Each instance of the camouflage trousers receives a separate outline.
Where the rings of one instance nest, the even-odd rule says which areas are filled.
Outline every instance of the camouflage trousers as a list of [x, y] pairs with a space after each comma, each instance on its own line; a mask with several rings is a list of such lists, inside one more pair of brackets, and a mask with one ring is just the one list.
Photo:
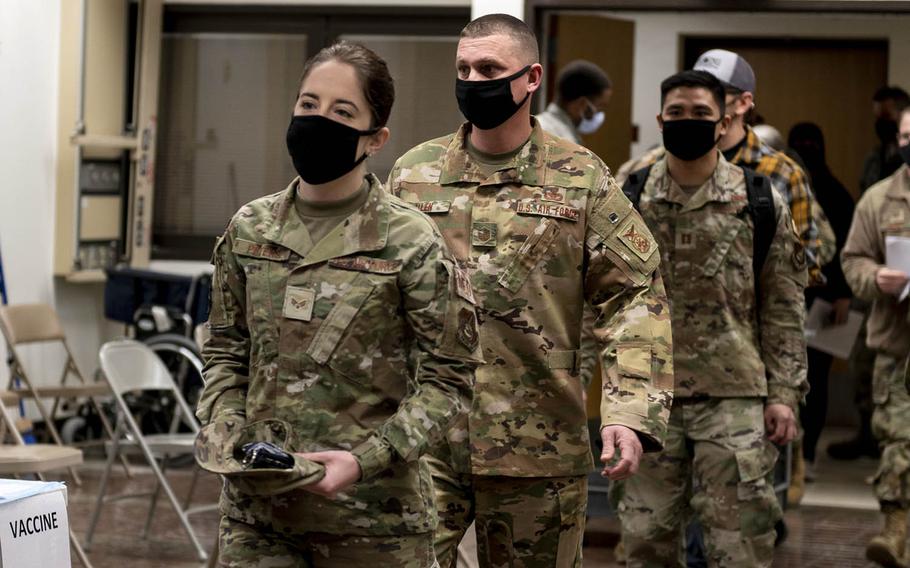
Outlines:
[[905, 507], [910, 506], [910, 395], [905, 380], [905, 373], [907, 358], [898, 359], [890, 355], [880, 354], [876, 357], [873, 378], [873, 400], [875, 405], [872, 420], [872, 431], [878, 441], [882, 452], [879, 466], [875, 479], [875, 492], [879, 501], [887, 501], [899, 503]]
[[442, 568], [455, 568], [457, 561], [457, 546], [471, 523], [475, 521], [478, 559], [480, 568], [581, 568], [581, 547], [584, 530], [587, 496], [587, 479], [583, 476], [544, 478], [526, 478], [458, 474], [445, 462], [433, 457], [426, 457], [432, 473], [439, 520], [435, 536], [436, 555]]
[[310, 533], [299, 535], [278, 534], [263, 526], [255, 526], [222, 516], [219, 529], [219, 566], [229, 568], [382, 568], [388, 567], [413, 568], [438, 568], [433, 551], [431, 533], [399, 536], [334, 535], [323, 533]]
[[774, 524], [783, 515], [773, 489], [773, 471], [778, 451], [766, 438], [763, 418], [764, 404], [761, 398], [707, 398], [674, 400], [664, 451], [644, 455], [638, 473], [631, 479], [611, 485], [611, 499], [620, 519], [629, 568], [685, 566], [684, 532], [694, 511], [703, 528], [709, 566], [735, 567], [766, 567], [771, 565], [775, 537]]

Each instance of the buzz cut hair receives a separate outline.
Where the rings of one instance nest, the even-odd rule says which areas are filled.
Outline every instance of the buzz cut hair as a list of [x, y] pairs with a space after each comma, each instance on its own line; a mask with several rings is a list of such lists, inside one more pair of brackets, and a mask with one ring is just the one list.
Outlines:
[[537, 38], [525, 22], [511, 15], [499, 13], [482, 16], [468, 23], [463, 29], [460, 35], [461, 38], [481, 38], [499, 34], [510, 36], [517, 48], [519, 54], [526, 64], [539, 63], [539, 50]]

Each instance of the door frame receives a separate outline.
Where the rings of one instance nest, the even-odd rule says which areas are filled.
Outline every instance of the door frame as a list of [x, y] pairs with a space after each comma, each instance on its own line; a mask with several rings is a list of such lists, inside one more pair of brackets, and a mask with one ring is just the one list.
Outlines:
[[760, 2], [747, 2], [716, 0], [525, 0], [525, 21], [538, 36], [542, 38], [548, 14], [554, 11], [641, 11], [706, 12], [791, 12], [813, 13], [813, 12], [871, 14], [910, 14], [910, 2], [897, 2], [884, 0], [764, 0]]

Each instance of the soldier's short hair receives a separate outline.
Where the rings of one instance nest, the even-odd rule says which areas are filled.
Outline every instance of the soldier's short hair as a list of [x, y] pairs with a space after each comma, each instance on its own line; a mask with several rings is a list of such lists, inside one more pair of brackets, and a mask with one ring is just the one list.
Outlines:
[[890, 86], [884, 86], [877, 89], [873, 96], [873, 102], [882, 102], [888, 100], [893, 101], [899, 111], [906, 107], [910, 106], [910, 95], [905, 90], [898, 86], [894, 85]]
[[385, 61], [373, 51], [363, 45], [346, 41], [340, 41], [322, 49], [318, 52], [305, 63], [299, 84], [301, 86], [312, 69], [319, 64], [334, 60], [351, 66], [355, 71], [361, 83], [364, 96], [370, 107], [371, 115], [371, 128], [383, 127], [387, 124], [395, 98], [394, 83]]
[[661, 84], [661, 95], [660, 104], [662, 109], [667, 95], [671, 91], [678, 88], [704, 88], [710, 92], [718, 106], [721, 116], [725, 115], [725, 90], [723, 84], [712, 74], [704, 71], [686, 70], [673, 75], [664, 80]]
[[606, 72], [594, 63], [584, 60], [574, 60], [562, 68], [557, 79], [558, 89], [558, 99], [560, 103], [569, 103], [579, 98], [597, 96], [605, 90], [612, 88], [612, 83]]
[[461, 38], [480, 38], [498, 34], [507, 35], [513, 40], [525, 62], [529, 64], [539, 62], [539, 49], [536, 36], [526, 23], [515, 17], [507, 14], [497, 13], [482, 16], [468, 23], [463, 29], [460, 35]]

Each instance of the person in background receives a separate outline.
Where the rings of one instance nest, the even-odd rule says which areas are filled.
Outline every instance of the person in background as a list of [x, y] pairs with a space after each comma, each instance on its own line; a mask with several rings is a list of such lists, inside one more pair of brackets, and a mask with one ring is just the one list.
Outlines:
[[[716, 144], [732, 121], [724, 112], [724, 88], [718, 79], [705, 71], [683, 71], [661, 83], [661, 111], [657, 118], [666, 151], [653, 165], [632, 173], [624, 189], [657, 239], [662, 254], [661, 272], [665, 275], [674, 337], [675, 393], [664, 451], [643, 456], [638, 475], [611, 486], [611, 497], [620, 518], [628, 565], [633, 568], [676, 565], [683, 547], [681, 532], [692, 511], [703, 526], [709, 566], [771, 566], [775, 539], [775, 523], [782, 515], [771, 481], [778, 453], [773, 443], [785, 445], [797, 434], [796, 408], [806, 392], [802, 299], [807, 278], [806, 261], [783, 198], [760, 176], [726, 161]], [[763, 212], [748, 211], [755, 185], [770, 202]]]
[[910, 501], [910, 375], [907, 368], [910, 349], [910, 329], [908, 300], [899, 298], [910, 280], [908, 272], [887, 266], [886, 241], [889, 237], [910, 238], [910, 108], [906, 108], [899, 116], [897, 140], [898, 152], [903, 164], [893, 174], [869, 188], [860, 199], [842, 254], [843, 270], [847, 281], [856, 296], [872, 303], [867, 326], [866, 344], [876, 353], [872, 386], [874, 409], [872, 428], [881, 448], [881, 458], [874, 482], [875, 491], [884, 519], [883, 531], [868, 542], [867, 558], [885, 566], [906, 566], [907, 515]]
[[[442, 440], [451, 422], [471, 408], [474, 369], [480, 361], [477, 318], [471, 294], [456, 284], [465, 280], [439, 232], [427, 217], [386, 192], [378, 179], [368, 171], [368, 158], [380, 150], [391, 136], [387, 125], [395, 90], [385, 61], [362, 45], [340, 42], [317, 52], [304, 67], [286, 137], [289, 155], [299, 175], [282, 191], [255, 200], [237, 211], [215, 248], [208, 340], [203, 347], [205, 387], [196, 412], [203, 426], [196, 443], [196, 457], [201, 467], [224, 475], [219, 534], [220, 566], [307, 566], [317, 568], [398, 567], [431, 568], [437, 566], [433, 546], [436, 515], [426, 491], [432, 481], [420, 456]], [[267, 443], [284, 469], [266, 462], [265, 469], [245, 469], [235, 454], [247, 451], [247, 443]], [[246, 459], [256, 462], [259, 452], [247, 452]]]
[[[872, 109], [875, 120], [875, 129], [879, 144], [866, 156], [860, 181], [860, 193], [866, 191], [869, 187], [892, 174], [902, 164], [898, 151], [897, 140], [897, 120], [900, 112], [910, 104], [910, 96], [898, 86], [886, 86], [877, 90], [873, 97]], [[875, 354], [864, 342], [858, 340], [850, 357], [850, 371], [855, 387], [854, 401], [859, 417], [859, 428], [853, 438], [828, 445], [827, 452], [832, 458], [840, 460], [854, 460], [864, 456], [878, 459], [879, 455], [879, 446], [872, 433], [871, 421], [874, 408], [872, 388]], [[869, 306], [858, 297], [854, 301], [854, 308], [864, 312], [868, 315], [860, 332], [863, 337], [867, 332]]]
[[864, 161], [860, 183], [860, 189], [861, 193], [879, 181], [889, 176], [903, 164], [896, 143], [898, 129], [897, 120], [902, 110], [910, 105], [910, 95], [903, 89], [897, 86], [885, 86], [878, 89], [873, 96], [872, 110], [875, 121], [875, 130], [879, 144], [868, 153]]
[[[847, 237], [854, 212], [854, 202], [849, 192], [833, 174], [826, 161], [824, 137], [820, 127], [811, 122], [802, 122], [792, 127], [788, 136], [788, 147], [798, 154], [810, 177], [815, 196], [827, 217], [834, 231], [837, 245], [837, 256], [822, 268], [826, 281], [825, 286], [809, 288], [806, 292], [806, 304], [809, 308], [817, 297], [833, 304], [833, 323], [841, 324], [846, 322], [851, 303], [852, 293], [844, 277], [839, 256]], [[804, 435], [802, 442], [802, 454], [806, 464], [806, 480], [814, 480], [814, 467], [817, 443], [827, 415], [828, 393], [828, 378], [833, 356], [809, 347], [808, 352], [808, 378], [810, 390], [800, 414]]]
[[595, 64], [585, 60], [576, 60], [569, 63], [560, 71], [557, 82], [557, 91], [555, 100], [548, 105], [545, 111], [535, 117], [543, 130], [553, 135], [581, 145], [581, 135], [592, 134], [600, 128], [604, 121], [604, 112], [612, 95], [612, 83], [606, 72]]

